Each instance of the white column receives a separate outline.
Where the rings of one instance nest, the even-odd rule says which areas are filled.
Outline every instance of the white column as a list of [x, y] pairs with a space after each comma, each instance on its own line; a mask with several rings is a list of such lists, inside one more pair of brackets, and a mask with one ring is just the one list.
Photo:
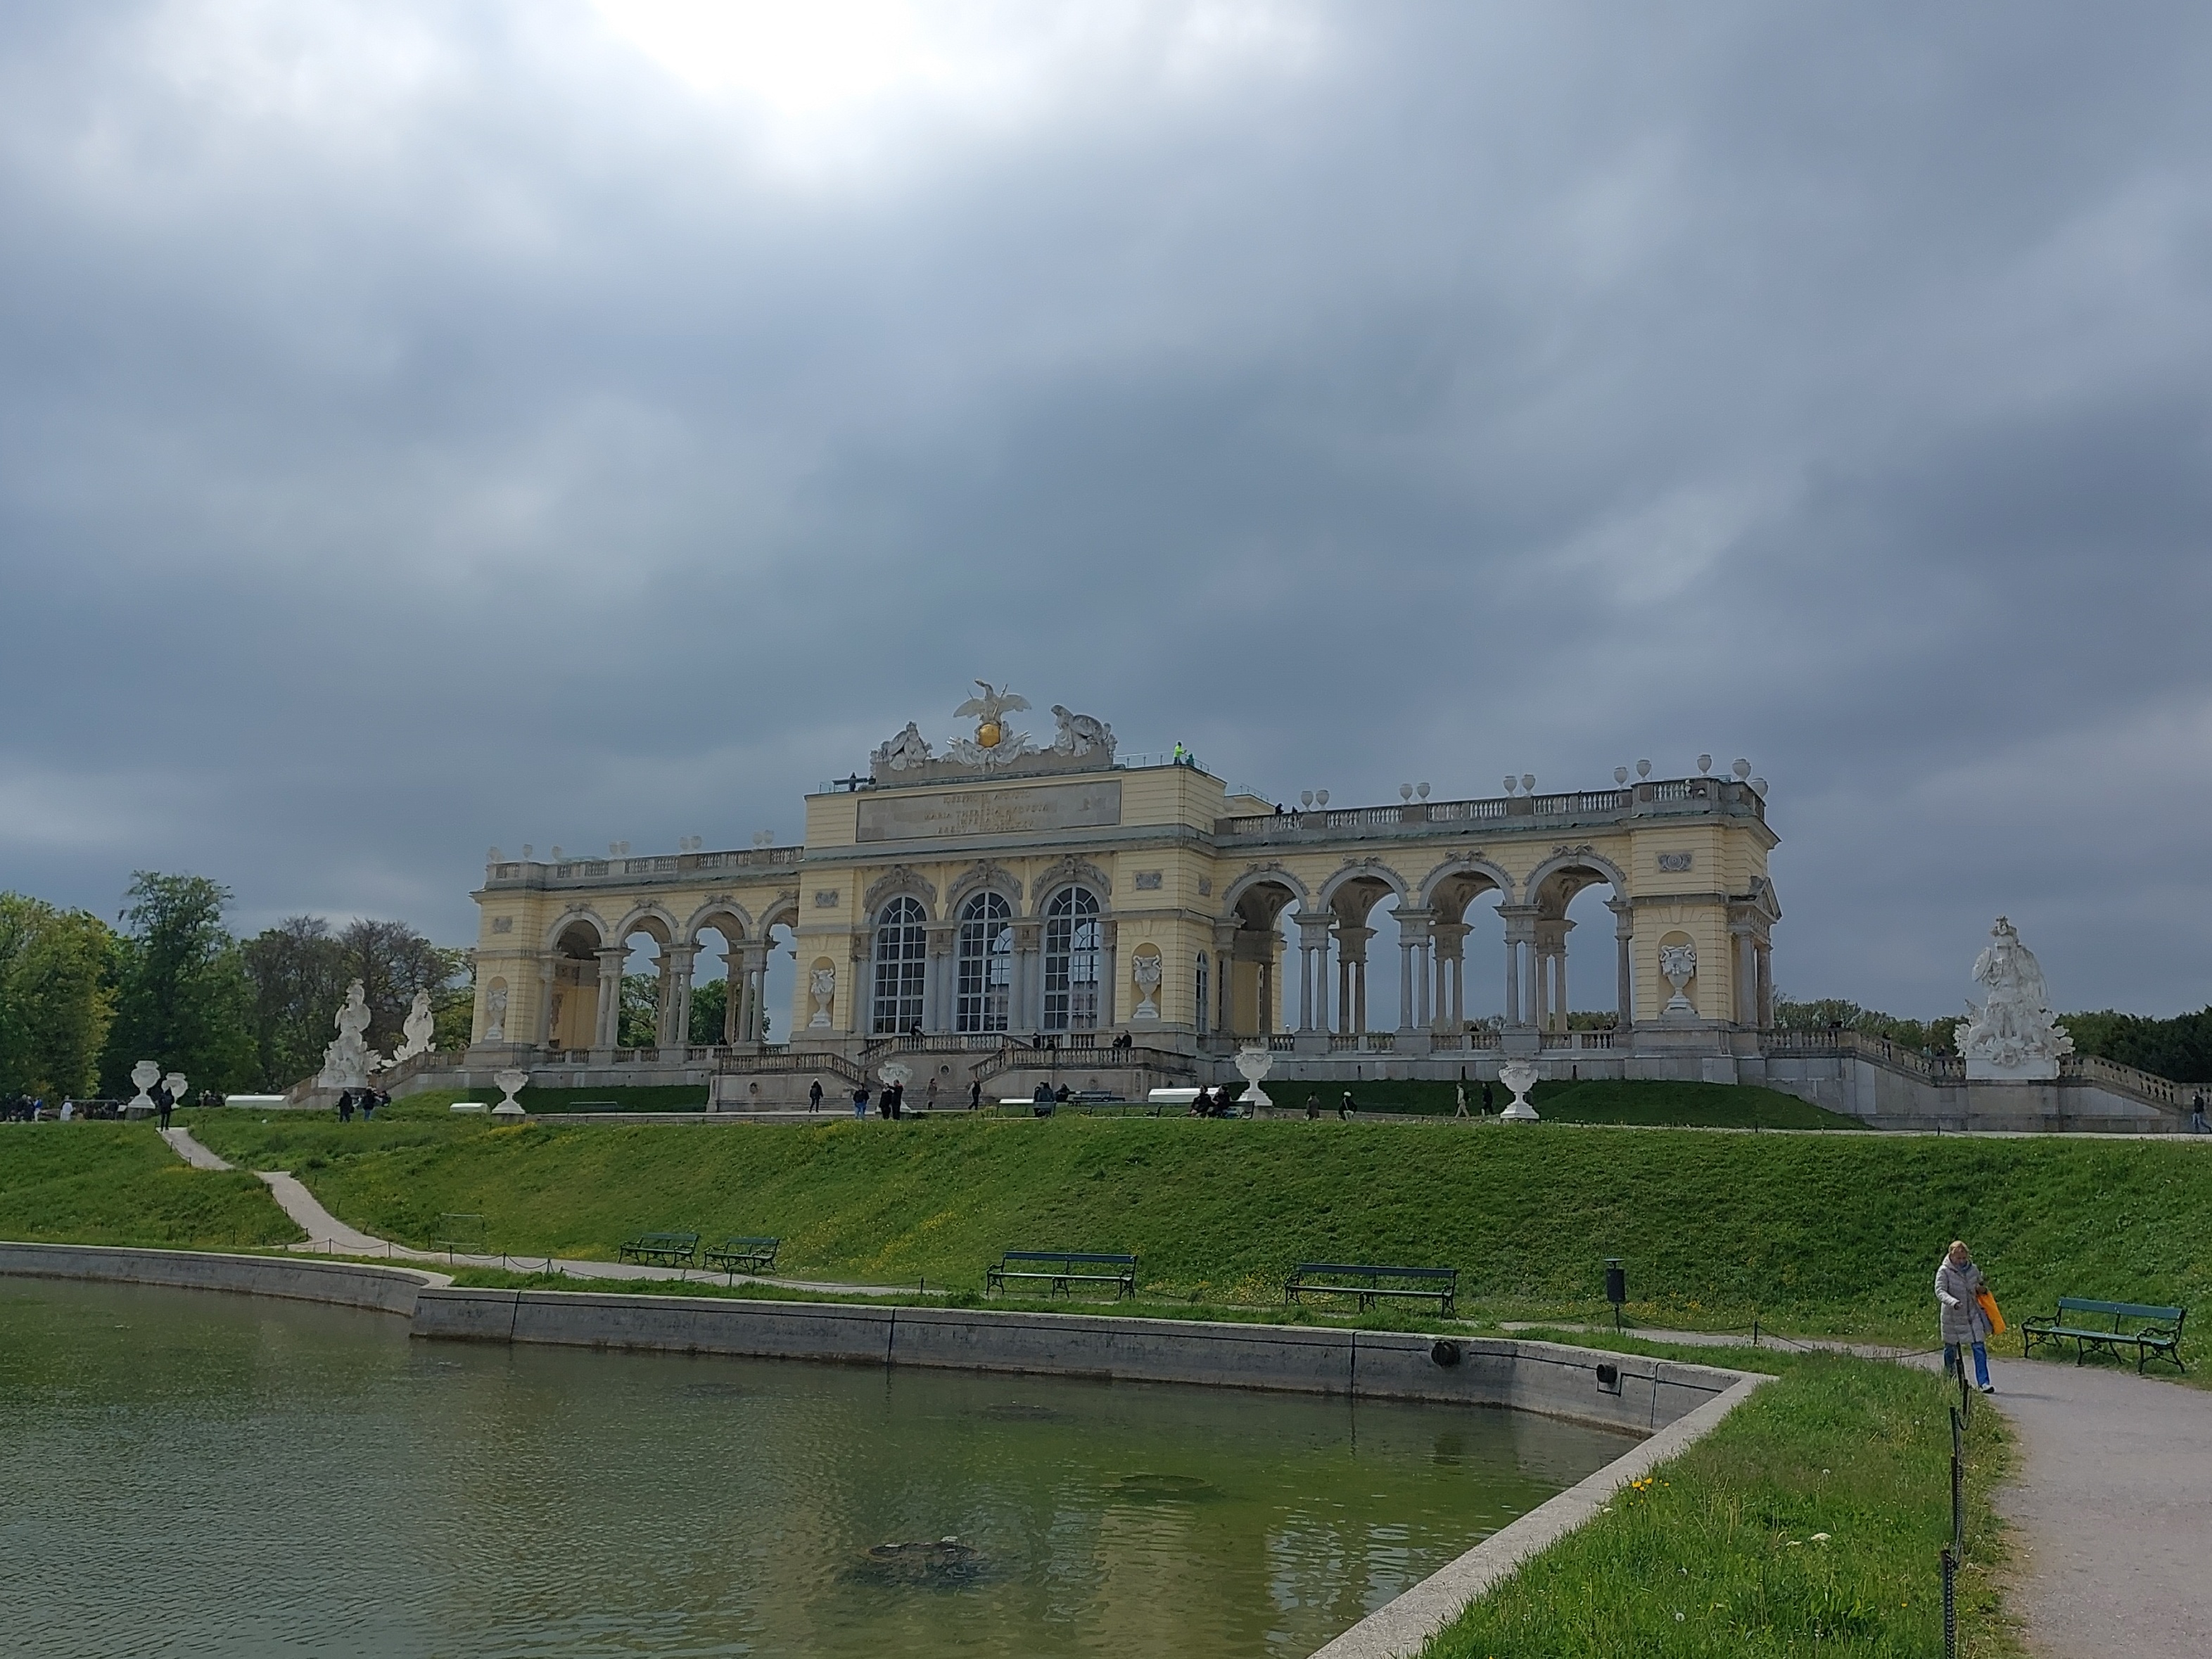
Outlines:
[[1404, 937], [1402, 932], [1400, 940], [1401, 966], [1400, 1014], [1396, 1030], [1403, 1033], [1410, 1033], [1414, 1028], [1416, 1008], [1414, 981], [1414, 957], [1417, 947], [1415, 940]]
[[619, 945], [599, 950], [599, 978], [594, 1048], [612, 1048], [618, 1046], [620, 1030], [620, 1007], [623, 973], [628, 953], [625, 946]]
[[1509, 928], [1504, 942], [1504, 1016], [1507, 1025], [1516, 1025], [1521, 1023], [1520, 997], [1519, 943]]
[[549, 1047], [551, 1040], [551, 1016], [559, 960], [557, 957], [548, 957], [541, 959], [539, 965], [539, 1000], [535, 1020], [535, 1045], [541, 1048]]
[[1632, 1024], [1633, 982], [1632, 954], [1632, 908], [1626, 900], [1616, 898], [1607, 903], [1616, 916], [1616, 1028], [1625, 1032]]

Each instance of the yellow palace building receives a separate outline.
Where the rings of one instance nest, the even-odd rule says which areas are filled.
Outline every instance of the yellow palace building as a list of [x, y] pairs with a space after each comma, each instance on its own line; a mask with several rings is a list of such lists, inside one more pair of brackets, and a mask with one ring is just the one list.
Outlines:
[[[1501, 1058], [1527, 1056], [1564, 1075], [1736, 1079], [1765, 1074], [1760, 1034], [1771, 1023], [1771, 932], [1778, 920], [1763, 784], [1745, 766], [1670, 779], [1617, 772], [1612, 787], [1548, 794], [1518, 779], [1493, 799], [1433, 800], [1408, 787], [1396, 803], [1350, 807], [1302, 799], [1294, 809], [1231, 790], [1188, 754], [1121, 757], [1106, 723], [1055, 705], [1048, 740], [1017, 730], [1027, 701], [981, 683], [957, 714], [969, 726], [939, 749], [911, 724], [875, 750], [867, 770], [807, 796], [805, 845], [574, 858], [489, 857], [481, 890], [471, 1073], [517, 1065], [547, 1084], [708, 1080], [724, 1109], [791, 1106], [816, 1079], [837, 1093], [895, 1060], [955, 1098], [1024, 1091], [1037, 1077], [1133, 1095], [1158, 1083], [1229, 1079], [1240, 1047], [1265, 1047], [1278, 1079], [1492, 1076]], [[654, 1042], [624, 1047], [618, 1006], [624, 969], [642, 935], [658, 963]], [[1595, 886], [1613, 928], [1573, 951], [1583, 1010], [1610, 1005], [1612, 1022], [1567, 1018], [1571, 900]], [[694, 1043], [691, 1000], [703, 951], [729, 978], [721, 1041]], [[778, 949], [796, 966], [790, 1006], [767, 1008], [768, 963]], [[1470, 952], [1471, 916], [1494, 906], [1504, 944]], [[1470, 1018], [1470, 985], [1485, 975], [1503, 1017]], [[1395, 1015], [1384, 1030], [1370, 1022], [1370, 992], [1389, 983]], [[1395, 911], [1395, 944], [1376, 924]]]

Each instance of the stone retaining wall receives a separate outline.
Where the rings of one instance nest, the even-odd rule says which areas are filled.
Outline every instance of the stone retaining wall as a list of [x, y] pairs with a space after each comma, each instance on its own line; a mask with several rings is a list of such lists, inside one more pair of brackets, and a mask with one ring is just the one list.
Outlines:
[[0, 1243], [0, 1274], [135, 1283], [273, 1297], [341, 1305], [413, 1316], [418, 1295], [428, 1288], [450, 1286], [451, 1277], [427, 1271], [307, 1259], [86, 1245]]
[[764, 1357], [1198, 1384], [1520, 1409], [1647, 1434], [1719, 1397], [1740, 1374], [1707, 1367], [1503, 1338], [1430, 1336], [1255, 1324], [967, 1310], [580, 1292], [451, 1288], [424, 1291], [417, 1303], [413, 1332], [419, 1337]]

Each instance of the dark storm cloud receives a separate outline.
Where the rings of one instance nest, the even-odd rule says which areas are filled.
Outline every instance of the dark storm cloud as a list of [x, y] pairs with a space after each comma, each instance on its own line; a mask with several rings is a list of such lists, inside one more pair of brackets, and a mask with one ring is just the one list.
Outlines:
[[1594, 785], [1622, 762], [1749, 755], [1774, 782], [1784, 986], [1913, 1011], [1948, 1009], [1991, 915], [2020, 920], [2063, 1001], [2166, 1010], [2211, 1000], [2197, 830], [2212, 802], [2212, 678], [2203, 666], [2212, 191], [2205, 169], [2209, 24], [2185, 7], [1988, 12], [1343, 6], [1159, 9], [1112, 54], [1028, 51], [1022, 8], [1002, 19], [1027, 88], [988, 118], [917, 94], [803, 119], [675, 79], [577, 9], [21, 8], [0, 21], [0, 572], [9, 620], [0, 801], [4, 883], [109, 911], [131, 866], [192, 867], [234, 883], [249, 923], [296, 908], [401, 915], [464, 940], [483, 847], [796, 835], [799, 795], [912, 717], [938, 735], [974, 674], [1101, 714], [1135, 750], [1186, 741], [1237, 782], [1385, 799], [1402, 780], [1487, 794], [1507, 770]]

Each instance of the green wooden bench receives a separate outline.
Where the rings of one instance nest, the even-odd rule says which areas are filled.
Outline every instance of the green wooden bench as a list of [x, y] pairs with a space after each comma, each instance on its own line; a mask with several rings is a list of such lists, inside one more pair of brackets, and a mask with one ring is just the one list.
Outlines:
[[683, 1267], [692, 1266], [699, 1239], [696, 1232], [647, 1231], [623, 1241], [618, 1253], [618, 1261], [648, 1262], [662, 1266]]
[[1006, 1250], [998, 1264], [987, 1269], [987, 1291], [1005, 1291], [1008, 1280], [1039, 1279], [1048, 1282], [1049, 1294], [1069, 1295], [1073, 1283], [1094, 1283], [1115, 1286], [1115, 1300], [1134, 1296], [1137, 1259], [1133, 1255], [1104, 1253]]
[[2136, 1348], [2139, 1374], [2149, 1357], [2156, 1353], [2186, 1371], [2177, 1353], [2185, 1317], [2185, 1308], [2060, 1297], [2055, 1316], [2029, 1316], [2021, 1324], [2024, 1358], [2037, 1341], [2075, 1341], [2077, 1365], [2088, 1348], [2095, 1348], [2119, 1357], [2123, 1347]]
[[1421, 1267], [1379, 1265], [1306, 1262], [1297, 1264], [1285, 1285], [1286, 1303], [1300, 1303], [1308, 1296], [1353, 1296], [1360, 1310], [1370, 1308], [1381, 1298], [1436, 1299], [1440, 1316], [1455, 1316], [1457, 1268]]
[[758, 1273], [773, 1268], [780, 1245], [779, 1237], [732, 1236], [703, 1253], [703, 1260], [708, 1267], [732, 1274], [740, 1271]]

